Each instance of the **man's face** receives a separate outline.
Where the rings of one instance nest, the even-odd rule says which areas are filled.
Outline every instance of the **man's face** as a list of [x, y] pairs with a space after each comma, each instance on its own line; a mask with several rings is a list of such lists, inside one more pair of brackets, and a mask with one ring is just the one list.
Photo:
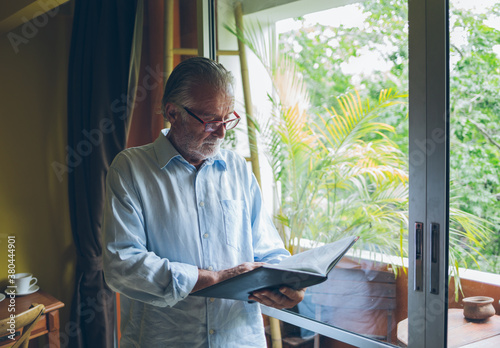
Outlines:
[[[184, 109], [179, 108], [179, 112], [183, 113], [184, 118], [179, 115], [171, 122], [170, 139], [182, 156], [192, 164], [196, 166], [201, 164], [204, 160], [217, 154], [220, 149], [220, 146], [225, 136], [225, 127], [221, 127], [217, 130], [213, 132], [205, 132], [205, 128], [203, 124], [192, 116], [188, 115]], [[186, 106], [189, 110], [204, 121], [223, 121], [233, 117], [234, 97], [231, 85], [224, 91], [218, 91], [208, 85], [193, 86], [192, 93], [192, 105]]]

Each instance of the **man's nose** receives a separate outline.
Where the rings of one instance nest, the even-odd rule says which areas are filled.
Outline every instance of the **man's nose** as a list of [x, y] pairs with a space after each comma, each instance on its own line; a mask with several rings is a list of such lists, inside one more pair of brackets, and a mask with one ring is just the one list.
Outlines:
[[225, 137], [226, 129], [225, 125], [223, 124], [221, 124], [219, 128], [211, 133], [218, 138], [222, 138], [221, 139]]

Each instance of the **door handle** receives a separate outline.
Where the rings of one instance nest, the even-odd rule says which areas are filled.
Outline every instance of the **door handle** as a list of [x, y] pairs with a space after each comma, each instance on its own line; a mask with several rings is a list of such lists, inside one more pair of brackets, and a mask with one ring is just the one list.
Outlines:
[[423, 232], [424, 234], [423, 228], [424, 224], [421, 222], [415, 222], [414, 231], [415, 244], [414, 281], [414, 291], [423, 291]]
[[431, 255], [430, 259], [431, 263], [430, 286], [430, 292], [433, 294], [439, 294], [439, 252], [440, 230], [440, 225], [437, 223], [431, 223], [430, 230], [431, 228]]

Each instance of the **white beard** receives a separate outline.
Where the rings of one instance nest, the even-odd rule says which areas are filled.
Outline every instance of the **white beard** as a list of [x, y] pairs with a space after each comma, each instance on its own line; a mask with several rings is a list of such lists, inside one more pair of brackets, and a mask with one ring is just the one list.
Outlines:
[[198, 149], [197, 153], [202, 156], [204, 156], [205, 159], [208, 158], [215, 156], [220, 150], [221, 145], [223, 141], [222, 139], [218, 138], [217, 138], [215, 142], [211, 141], [207, 141], [203, 143], [200, 149]]
[[182, 137], [177, 137], [172, 134], [175, 139], [174, 141], [178, 147], [184, 151], [186, 156], [188, 156], [191, 158], [185, 158], [188, 160], [192, 159], [197, 160], [204, 160], [211, 157], [215, 156], [220, 150], [223, 139], [217, 138], [208, 138], [198, 147], [194, 148], [193, 145], [196, 142], [193, 142], [193, 138], [189, 135]]

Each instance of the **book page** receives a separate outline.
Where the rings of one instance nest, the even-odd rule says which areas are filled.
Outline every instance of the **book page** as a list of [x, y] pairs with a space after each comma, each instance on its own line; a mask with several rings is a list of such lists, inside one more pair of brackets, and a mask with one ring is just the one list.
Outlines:
[[309, 250], [296, 254], [285, 259], [279, 264], [280, 268], [307, 271], [320, 274], [326, 276], [328, 273], [335, 265], [350, 247], [359, 237], [354, 236], [352, 237], [347, 237], [337, 241]]

